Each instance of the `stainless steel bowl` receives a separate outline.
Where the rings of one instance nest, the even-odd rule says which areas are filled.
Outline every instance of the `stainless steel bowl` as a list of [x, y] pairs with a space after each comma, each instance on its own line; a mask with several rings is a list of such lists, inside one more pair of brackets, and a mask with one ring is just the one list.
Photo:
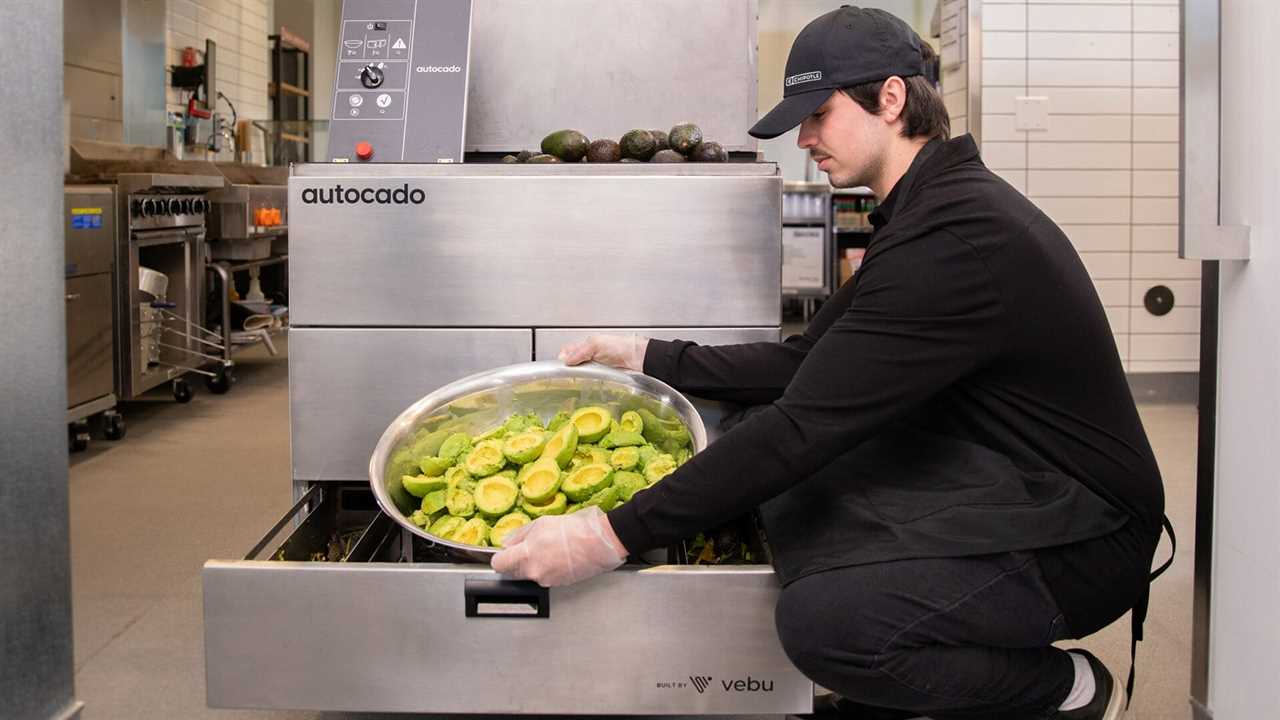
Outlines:
[[694, 453], [707, 447], [706, 431], [698, 412], [685, 397], [663, 382], [645, 375], [592, 364], [569, 367], [557, 361], [541, 361], [502, 367], [463, 378], [437, 390], [413, 404], [389, 425], [373, 452], [369, 467], [370, 483], [382, 511], [412, 533], [440, 547], [455, 559], [487, 563], [497, 550], [456, 543], [427, 533], [407, 518], [420, 502], [402, 489], [399, 476], [387, 468], [394, 454], [418, 442], [439, 443], [455, 431], [477, 435], [502, 423], [512, 413], [535, 412], [546, 421], [559, 411], [590, 405], [603, 405], [614, 411], [616, 417], [625, 411], [644, 407], [661, 418], [680, 418], [690, 431]]

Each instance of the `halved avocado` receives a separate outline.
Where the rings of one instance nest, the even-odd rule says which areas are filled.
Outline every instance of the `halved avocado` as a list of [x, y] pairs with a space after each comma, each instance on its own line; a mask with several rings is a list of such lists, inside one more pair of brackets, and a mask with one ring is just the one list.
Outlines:
[[530, 463], [539, 457], [547, 443], [547, 435], [541, 430], [527, 430], [518, 434], [510, 436], [503, 442], [503, 455], [512, 462], [519, 464]]
[[550, 461], [540, 461], [526, 466], [520, 491], [525, 500], [535, 504], [544, 503], [552, 499], [561, 486], [562, 474], [558, 465]]
[[466, 518], [472, 516], [475, 512], [475, 497], [473, 492], [460, 488], [446, 491], [446, 506], [450, 515]]
[[470, 437], [465, 433], [459, 432], [450, 435], [442, 444], [438, 452], [439, 457], [455, 462], [472, 449], [472, 443]]
[[584, 443], [594, 443], [608, 433], [612, 419], [612, 415], [608, 409], [600, 406], [588, 406], [576, 410], [571, 416], [571, 421], [578, 429], [578, 441]]
[[566, 467], [572, 459], [577, 448], [579, 439], [579, 434], [576, 424], [567, 420], [562, 427], [554, 433], [545, 445], [540, 459], [552, 460], [561, 468]]
[[436, 490], [425, 495], [422, 500], [420, 511], [429, 516], [431, 516], [445, 509], [447, 492], [446, 490]]
[[530, 517], [521, 512], [513, 512], [504, 516], [495, 522], [490, 530], [489, 541], [493, 547], [504, 547], [504, 541], [507, 535], [513, 531], [532, 522]]
[[456, 463], [452, 460], [436, 456], [429, 456], [419, 460], [419, 467], [423, 475], [430, 477], [437, 477], [443, 475], [446, 470]]
[[644, 476], [648, 484], [651, 485], [657, 482], [664, 477], [674, 472], [677, 466], [673, 457], [667, 454], [660, 454], [647, 462], [644, 469]]
[[429, 516], [420, 510], [415, 510], [410, 516], [409, 518], [412, 523], [420, 528], [425, 528], [430, 522]]
[[490, 530], [489, 525], [481, 518], [472, 518], [455, 530], [448, 538], [455, 542], [477, 546], [487, 546]]
[[626, 411], [621, 416], [619, 422], [620, 429], [626, 432], [642, 433], [643, 429], [643, 422], [641, 416], [636, 411]]
[[431, 492], [443, 489], [447, 487], [447, 481], [442, 477], [434, 477], [405, 475], [401, 477], [401, 482], [407, 492], [416, 497], [421, 498]]
[[451, 535], [466, 522], [466, 518], [457, 517], [450, 515], [444, 515], [436, 520], [427, 530], [428, 534], [447, 539]]
[[599, 446], [604, 449], [613, 449], [626, 446], [640, 446], [646, 444], [645, 438], [639, 432], [628, 432], [620, 430], [611, 431], [600, 440]]
[[536, 518], [546, 515], [560, 515], [564, 513], [568, 503], [567, 496], [562, 492], [557, 492], [549, 502], [540, 504], [531, 503], [526, 501], [521, 504], [521, 510], [532, 518]]
[[561, 491], [570, 499], [577, 501], [585, 500], [611, 484], [613, 472], [613, 468], [606, 463], [591, 463], [580, 467], [570, 473], [562, 482]]
[[502, 470], [506, 463], [506, 458], [502, 450], [502, 443], [495, 440], [488, 440], [480, 443], [467, 455], [462, 464], [465, 470], [471, 475], [477, 477], [483, 477], [494, 474]]
[[618, 490], [610, 485], [595, 493], [589, 498], [582, 503], [583, 508], [591, 506], [598, 506], [602, 511], [607, 513], [617, 505], [619, 498]]
[[645, 488], [647, 485], [645, 478], [640, 473], [625, 471], [615, 472], [613, 486], [618, 492], [619, 500], [622, 502], [630, 501], [636, 492]]
[[479, 480], [473, 495], [476, 509], [482, 514], [493, 517], [499, 517], [509, 512], [515, 505], [520, 492], [513, 480], [500, 475], [496, 475]]
[[639, 465], [640, 456], [638, 447], [632, 446], [627, 446], [616, 449], [612, 452], [610, 456], [609, 464], [617, 470], [631, 470]]

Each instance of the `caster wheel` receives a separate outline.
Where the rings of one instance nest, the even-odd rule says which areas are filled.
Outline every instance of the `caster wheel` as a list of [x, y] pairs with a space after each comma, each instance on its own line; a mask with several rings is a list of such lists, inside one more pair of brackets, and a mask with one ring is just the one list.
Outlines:
[[172, 393], [175, 400], [179, 403], [185, 404], [191, 400], [193, 395], [190, 386], [185, 379], [180, 378], [173, 380], [172, 387]]
[[87, 449], [90, 441], [90, 435], [88, 425], [86, 421], [81, 420], [74, 423], [68, 427], [69, 435], [69, 450], [72, 452], [81, 452]]
[[228, 369], [222, 369], [217, 372], [216, 376], [206, 378], [205, 383], [208, 390], [214, 394], [222, 395], [228, 392], [234, 380], [234, 378]]
[[125, 436], [127, 429], [123, 416], [117, 412], [109, 411], [103, 415], [104, 422], [103, 431], [104, 437], [109, 440], [114, 441], [120, 440]]

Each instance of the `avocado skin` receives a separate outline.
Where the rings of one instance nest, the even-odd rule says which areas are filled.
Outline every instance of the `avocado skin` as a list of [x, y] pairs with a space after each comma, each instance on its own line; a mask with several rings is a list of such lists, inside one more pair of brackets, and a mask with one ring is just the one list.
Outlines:
[[567, 129], [554, 132], [545, 137], [541, 144], [542, 152], [556, 157], [565, 162], [580, 162], [586, 155], [591, 141], [583, 134], [575, 130]]
[[620, 139], [620, 148], [623, 158], [631, 158], [642, 161], [648, 161], [657, 150], [656, 143], [650, 131], [644, 130], [631, 130]]
[[695, 147], [703, 141], [703, 133], [697, 125], [690, 123], [682, 123], [673, 127], [669, 133], [668, 140], [670, 148], [684, 155], [688, 155]]
[[526, 163], [538, 154], [528, 150], [522, 150], [515, 156], [518, 163]]
[[669, 133], [661, 130], [651, 130], [649, 131], [656, 143], [655, 152], [670, 148], [669, 139]]
[[704, 141], [694, 148], [690, 156], [690, 160], [697, 162], [728, 162], [728, 153], [720, 144], [712, 141]]
[[611, 163], [621, 161], [621, 149], [618, 143], [609, 139], [600, 139], [592, 142], [589, 147], [586, 156], [587, 162], [598, 163]]
[[540, 154], [534, 156], [527, 161], [530, 164], [543, 164], [560, 163], [561, 161], [558, 157], [548, 154]]
[[685, 157], [678, 152], [672, 149], [667, 149], [655, 153], [650, 160], [651, 163], [681, 163], [686, 161]]

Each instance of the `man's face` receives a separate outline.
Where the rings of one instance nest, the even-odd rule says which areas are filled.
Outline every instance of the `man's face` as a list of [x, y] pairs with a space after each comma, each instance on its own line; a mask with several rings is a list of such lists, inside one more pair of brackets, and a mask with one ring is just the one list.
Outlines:
[[827, 172], [832, 186], [842, 188], [870, 185], [880, 172], [886, 139], [884, 134], [888, 128], [882, 117], [869, 113], [841, 91], [835, 91], [829, 99], [801, 124], [798, 142], [799, 148], [807, 150], [822, 171]]

